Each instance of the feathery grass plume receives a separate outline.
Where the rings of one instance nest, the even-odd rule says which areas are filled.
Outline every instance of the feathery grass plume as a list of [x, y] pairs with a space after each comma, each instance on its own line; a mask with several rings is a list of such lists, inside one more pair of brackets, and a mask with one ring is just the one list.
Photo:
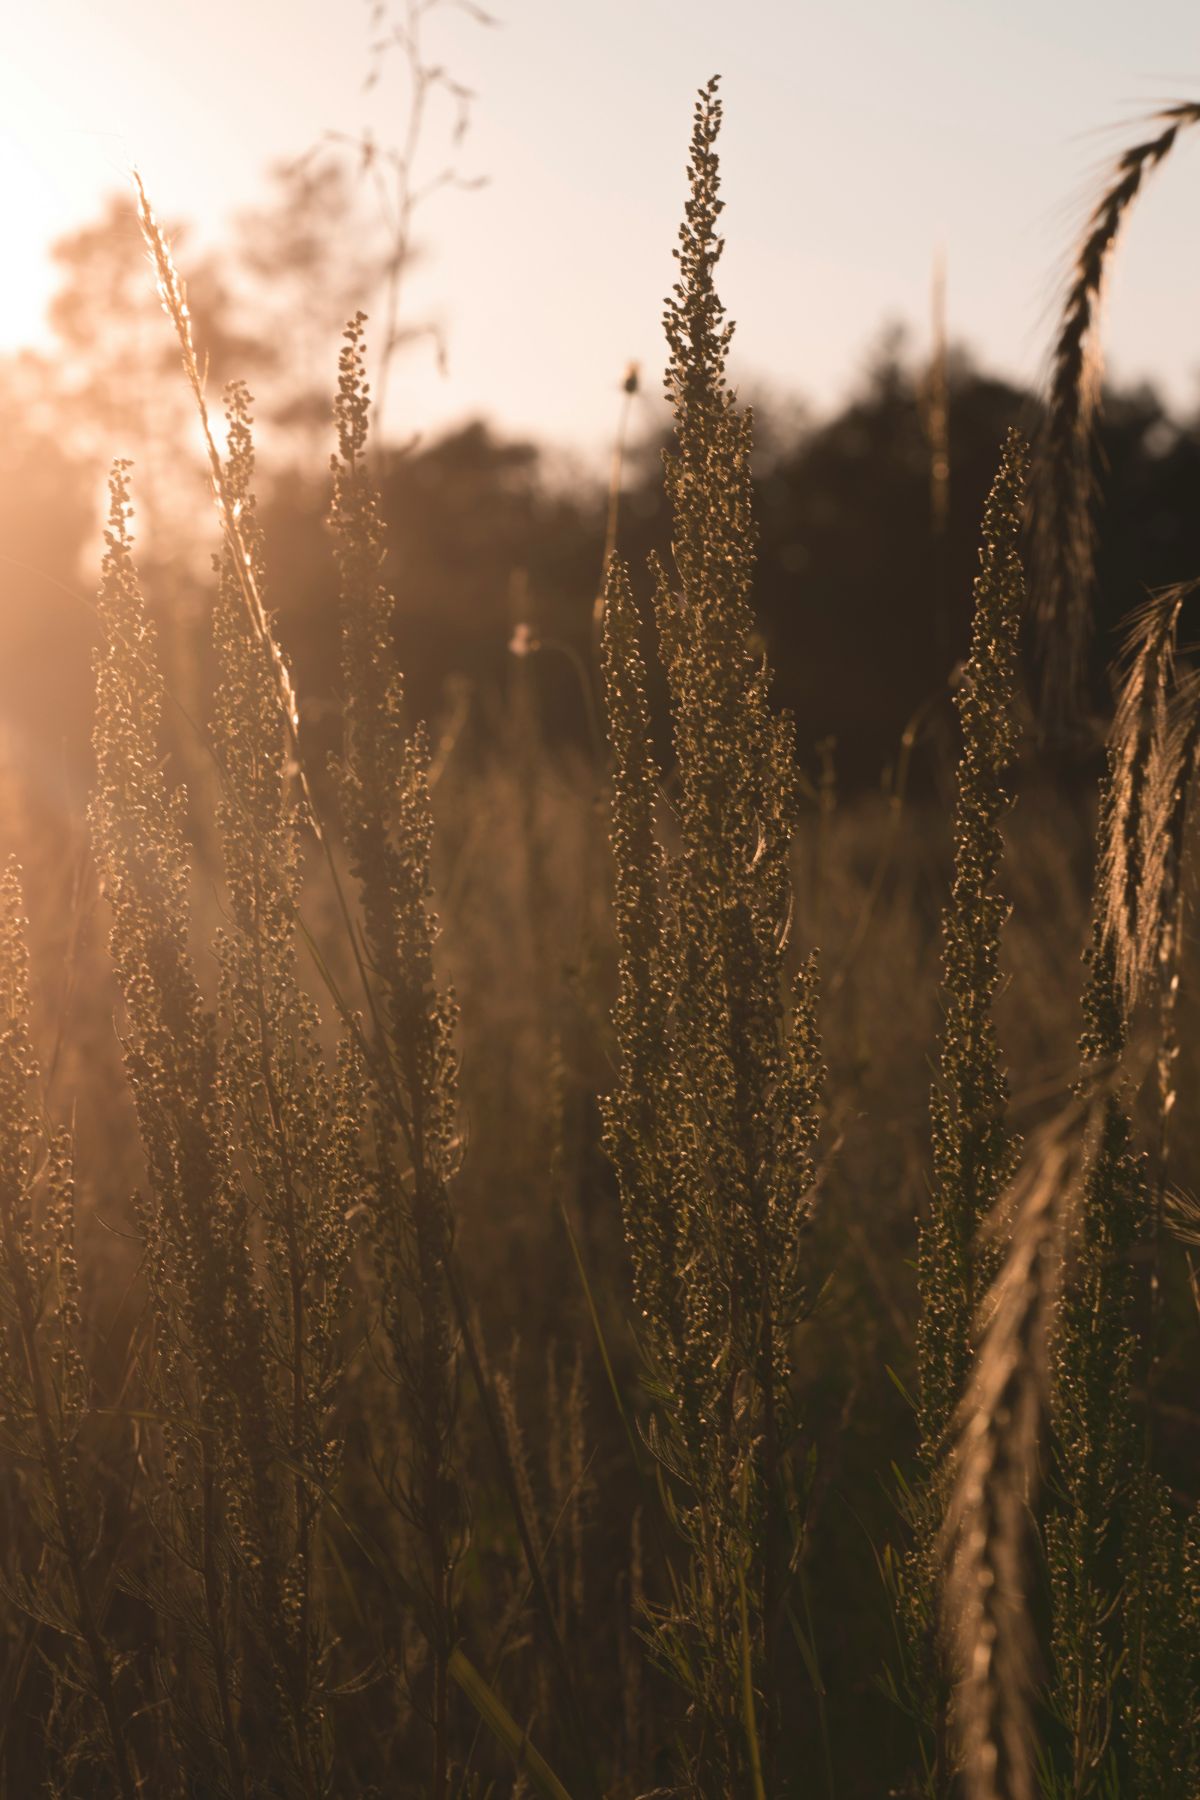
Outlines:
[[812, 963], [802, 970], [786, 1005], [785, 956], [791, 911], [788, 853], [798, 807], [791, 721], [770, 707], [768, 671], [752, 649], [750, 423], [725, 385], [725, 356], [731, 333], [712, 280], [721, 247], [716, 142], [722, 111], [713, 80], [696, 103], [679, 279], [665, 313], [677, 449], [663, 460], [673, 519], [673, 572], [654, 562], [657, 643], [669, 690], [677, 777], [680, 850], [668, 857], [655, 835], [656, 781], [636, 611], [623, 565], [614, 556], [606, 583], [604, 685], [614, 763], [612, 817], [620, 975], [615, 1019], [620, 1057], [617, 1086], [606, 1102], [606, 1141], [619, 1179], [641, 1331], [657, 1407], [651, 1440], [667, 1475], [671, 1507], [692, 1553], [676, 1606], [654, 1618], [655, 1649], [692, 1698], [681, 1779], [696, 1793], [754, 1792], [760, 1718], [767, 1785], [773, 1781], [780, 1703], [775, 1659], [792, 1547], [786, 1497], [793, 1432], [791, 1335], [805, 1304], [803, 1241], [811, 1200], [820, 1070]]
[[1003, 782], [1017, 746], [1015, 679], [1019, 624], [1024, 602], [1024, 581], [1017, 547], [1029, 457], [1018, 435], [1010, 432], [985, 509], [969, 656], [955, 697], [963, 732], [954, 818], [954, 873], [950, 900], [943, 916], [943, 1019], [932, 1098], [933, 1166], [929, 1214], [919, 1233], [921, 1312], [917, 1341], [920, 1377], [919, 1432], [923, 1459], [931, 1469], [942, 1452], [969, 1366], [971, 1321], [993, 1271], [994, 1250], [977, 1257], [977, 1232], [1011, 1176], [1018, 1150], [1005, 1121], [1007, 1090], [992, 1015], [999, 978], [1000, 936], [1007, 908], [998, 886], [1003, 854], [1001, 820], [1012, 799]]
[[929, 1210], [918, 1229], [918, 1280], [921, 1310], [917, 1328], [918, 1399], [917, 1416], [921, 1479], [903, 1498], [914, 1538], [905, 1561], [890, 1564], [905, 1638], [907, 1703], [922, 1735], [921, 1752], [934, 1792], [946, 1791], [945, 1688], [938, 1665], [935, 1610], [936, 1538], [943, 1500], [942, 1462], [970, 1366], [972, 1320], [996, 1268], [996, 1247], [978, 1234], [1011, 1177], [1019, 1151], [1005, 1120], [1008, 1089], [995, 1034], [993, 1003], [999, 984], [1000, 936], [1007, 908], [998, 886], [1003, 855], [1001, 821], [1011, 801], [1004, 780], [1017, 746], [1015, 674], [1024, 585], [1017, 544], [1029, 460], [1017, 433], [1009, 433], [985, 508], [969, 655], [955, 697], [963, 733], [954, 816], [954, 868], [951, 894], [942, 918], [942, 990], [944, 1010], [931, 1103], [933, 1164]]
[[1162, 975], [1164, 960], [1174, 966], [1183, 839], [1200, 741], [1200, 677], [1195, 670], [1177, 670], [1177, 643], [1181, 617], [1200, 584], [1191, 581], [1155, 593], [1132, 615], [1124, 648], [1118, 702], [1110, 735], [1109, 772], [1102, 811], [1099, 862], [1100, 929], [1112, 955], [1120, 1003], [1127, 1014], [1137, 1003], [1151, 974]]
[[1062, 1241], [1077, 1198], [1091, 1103], [1078, 1101], [1037, 1135], [987, 1223], [986, 1235], [995, 1239], [1003, 1229], [1009, 1240], [994, 1280], [981, 1304], [979, 1346], [955, 1421], [957, 1433], [948, 1468], [950, 1487], [938, 1547], [943, 1567], [941, 1617], [956, 1685], [951, 1717], [966, 1800], [1033, 1800], [1038, 1791], [1030, 1702], [1036, 1645], [1030, 1620], [1028, 1591], [1032, 1580], [1029, 1519], [1038, 1478], [1038, 1455], [1047, 1388], [1047, 1341], [1059, 1277]]
[[197, 354], [185, 285], [174, 262], [170, 246], [150, 205], [140, 176], [135, 173], [141, 230], [154, 268], [160, 301], [175, 330], [185, 374], [195, 402], [204, 442], [213, 494], [229, 548], [231, 568], [235, 574], [251, 631], [272, 677], [278, 705], [291, 750], [294, 770], [306, 798], [309, 822], [316, 835], [321, 836], [321, 819], [309, 792], [299, 741], [299, 708], [288, 665], [273, 634], [258, 583], [255, 561], [244, 539], [235, 495], [231, 492], [213, 434], [205, 391], [204, 375]]
[[[1174, 1103], [1175, 1023], [1183, 897], [1181, 866], [1200, 741], [1200, 681], [1176, 665], [1180, 621], [1197, 585], [1191, 582], [1153, 595], [1134, 616], [1127, 639], [1101, 806], [1094, 935], [1081, 1050], [1092, 1068], [1121, 1058], [1133, 1011], [1147, 995], [1157, 999], [1156, 1063], [1158, 1129], [1152, 1157], [1133, 1153], [1130, 1092], [1110, 1098], [1080, 1217], [1083, 1244], [1064, 1295], [1056, 1376], [1061, 1396], [1055, 1458], [1066, 1497], [1060, 1516], [1048, 1519], [1057, 1657], [1074, 1734], [1077, 1794], [1088, 1793], [1102, 1755], [1138, 1793], [1193, 1794], [1196, 1757], [1196, 1690], [1178, 1676], [1196, 1654], [1200, 1621], [1184, 1578], [1190, 1533], [1151, 1463], [1151, 1409], [1138, 1432], [1131, 1389], [1141, 1379], [1152, 1389], [1159, 1344], [1160, 1228], [1169, 1176], [1169, 1131]], [[1132, 1261], [1140, 1246], [1151, 1262], [1145, 1340], [1140, 1346], [1130, 1316], [1137, 1291]]]
[[434, 1744], [432, 1795], [439, 1800], [449, 1786], [448, 1661], [457, 1636], [456, 1572], [465, 1530], [465, 1508], [453, 1461], [459, 1352], [446, 1275], [454, 1228], [448, 1189], [458, 1158], [453, 998], [437, 989], [433, 958], [437, 924], [429, 905], [432, 820], [427, 778], [428, 744], [422, 727], [407, 733], [392, 629], [393, 599], [380, 578], [384, 536], [377, 497], [366, 463], [369, 400], [363, 349], [363, 314], [346, 329], [335, 408], [339, 453], [333, 460], [334, 493], [331, 517], [340, 571], [344, 692], [344, 750], [334, 766], [349, 862], [361, 895], [376, 1040], [372, 1060], [375, 1167], [369, 1200], [384, 1327], [395, 1364], [409, 1432], [405, 1467], [394, 1496], [414, 1536], [427, 1611], [432, 1659], [429, 1708]]
[[[345, 716], [347, 750], [337, 768], [352, 866], [360, 881], [367, 927], [365, 946], [306, 775], [294, 689], [265, 608], [256, 559], [243, 531], [241, 511], [213, 438], [183, 284], [143, 194], [140, 214], [164, 305], [174, 325], [206, 442], [215, 500], [253, 639], [270, 676], [308, 821], [316, 835], [374, 1026], [371, 1043], [335, 988], [347, 1033], [338, 1132], [346, 1185], [373, 1195], [372, 1217], [393, 1223], [375, 1236], [383, 1290], [418, 1298], [416, 1309], [391, 1304], [391, 1323], [420, 1318], [406, 1343], [392, 1342], [421, 1449], [412, 1470], [391, 1493], [419, 1540], [429, 1539], [429, 1577], [420, 1593], [407, 1586], [413, 1623], [432, 1644], [435, 1792], [448, 1780], [448, 1678], [459, 1682], [495, 1732], [503, 1710], [474, 1675], [466, 1682], [447, 1604], [465, 1516], [461, 1493], [448, 1475], [448, 1447], [456, 1394], [454, 1339], [460, 1335], [481, 1387], [484, 1414], [516, 1517], [542, 1622], [548, 1626], [574, 1737], [583, 1743], [582, 1716], [505, 1449], [503, 1433], [472, 1334], [460, 1281], [452, 1265], [444, 1177], [457, 1155], [454, 1133], [453, 1003], [432, 985], [433, 918], [426, 910], [430, 832], [427, 748], [420, 730], [406, 738], [400, 717], [400, 681], [386, 625], [392, 601], [378, 581], [378, 506], [365, 475], [366, 396], [360, 347], [355, 377], [344, 368], [337, 420], [343, 449], [357, 436], [357, 447], [335, 467], [334, 523], [342, 566], [348, 703]], [[372, 1127], [376, 1153], [370, 1163], [359, 1158], [347, 1103]], [[282, 1629], [270, 1641], [287, 1645]]]
[[[322, 1611], [319, 1549], [320, 1493], [335, 1482], [340, 1456], [326, 1423], [338, 1391], [349, 1262], [349, 1237], [345, 1217], [353, 1175], [342, 1156], [339, 1104], [318, 1040], [319, 1018], [298, 980], [296, 948], [300, 880], [298, 812], [291, 793], [288, 746], [270, 665], [259, 651], [229, 543], [215, 563], [221, 581], [212, 620], [218, 671], [213, 742], [222, 778], [218, 819], [230, 915], [229, 927], [217, 936], [222, 1033], [219, 1080], [262, 1228], [272, 1356], [278, 1367], [276, 1432], [294, 1468], [290, 1505], [280, 1507], [278, 1555], [283, 1571], [288, 1699], [295, 1737], [312, 1791], [325, 1792], [329, 1782], [329, 1735], [324, 1726], [321, 1684], [332, 1646]], [[226, 484], [259, 595], [265, 592], [254, 499], [250, 396], [240, 383], [229, 388]]]
[[1134, 1783], [1137, 1792], [1189, 1793], [1189, 1786], [1155, 1785], [1154, 1772], [1184, 1767], [1185, 1714], [1165, 1714], [1157, 1696], [1174, 1688], [1172, 1666], [1187, 1652], [1196, 1621], [1179, 1594], [1165, 1607], [1164, 1569], [1185, 1559], [1184, 1530], [1150, 1465], [1149, 1412], [1139, 1434], [1133, 1396], [1138, 1360], [1154, 1366], [1158, 1272], [1152, 1271], [1148, 1341], [1140, 1347], [1132, 1316], [1137, 1290], [1134, 1258], [1148, 1249], [1157, 1264], [1158, 1217], [1166, 1184], [1167, 1130], [1170, 1116], [1183, 840], [1200, 730], [1200, 695], [1193, 675], [1176, 673], [1176, 642], [1181, 614], [1194, 583], [1153, 595], [1134, 617], [1127, 642], [1101, 802], [1093, 931], [1080, 1046], [1084, 1067], [1081, 1093], [1121, 1068], [1132, 1012], [1153, 980], [1158, 989], [1157, 1055], [1159, 1134], [1155, 1174], [1137, 1145], [1130, 1113], [1135, 1083], [1128, 1077], [1105, 1095], [1067, 1257], [1053, 1356], [1054, 1481], [1045, 1529], [1053, 1611], [1054, 1678], [1048, 1696], [1068, 1738], [1072, 1797], [1108, 1791], [1113, 1783]]
[[[70, 1755], [106, 1767], [122, 1800], [132, 1800], [140, 1786], [129, 1742], [131, 1714], [128, 1702], [118, 1698], [120, 1660], [104, 1629], [104, 1592], [112, 1575], [94, 1570], [95, 1507], [83, 1497], [79, 1437], [89, 1404], [88, 1379], [79, 1348], [80, 1284], [75, 1255], [71, 1134], [44, 1127], [35, 1101], [39, 1075], [31, 1044], [28, 964], [18, 872], [11, 861], [0, 878], [0, 1427], [5, 1453], [22, 1459], [33, 1473], [26, 1486], [26, 1500], [44, 1548], [36, 1577], [21, 1577], [9, 1597], [33, 1620], [43, 1623], [65, 1648], [64, 1681], [83, 1697], [96, 1716], [84, 1722]], [[54, 1763], [56, 1733], [46, 1732], [46, 1767]]]
[[1134, 1495], [1136, 1433], [1130, 1390], [1136, 1345], [1129, 1317], [1133, 1293], [1133, 1253], [1148, 1224], [1145, 1160], [1137, 1150], [1126, 1094], [1111, 1083], [1125, 1047], [1127, 1020], [1112, 942], [1097, 917], [1084, 996], [1081, 1097], [1104, 1088], [1086, 1151], [1086, 1167], [1064, 1246], [1065, 1265], [1056, 1310], [1051, 1357], [1052, 1480], [1044, 1530], [1051, 1591], [1053, 1668], [1047, 1698], [1065, 1733], [1070, 1764], [1067, 1792], [1074, 1797], [1109, 1791], [1116, 1765], [1113, 1734], [1120, 1710], [1122, 1540]]
[[1047, 711], [1072, 707], [1078, 696], [1090, 626], [1094, 547], [1094, 439], [1100, 392], [1100, 353], [1095, 326], [1108, 262], [1122, 225], [1148, 174], [1166, 158], [1182, 130], [1200, 121], [1200, 104], [1180, 101], [1155, 114], [1158, 133], [1124, 151], [1091, 214], [1075, 258], [1052, 353], [1050, 385], [1039, 448], [1038, 501], [1035, 516], [1036, 609], [1044, 655], [1043, 702]]
[[1155, 1230], [1146, 1156], [1138, 1151], [1129, 1111], [1131, 1080], [1116, 1087], [1128, 1024], [1114, 946], [1098, 915], [1085, 1000], [1083, 1093], [1106, 1084], [1065, 1256], [1052, 1353], [1052, 1482], [1044, 1536], [1051, 1585], [1053, 1670], [1048, 1698], [1066, 1736], [1070, 1762], [1063, 1790], [1073, 1796], [1125, 1793], [1188, 1800], [1200, 1769], [1200, 1592], [1195, 1579], [1196, 1516], [1182, 1520], [1165, 1484], [1151, 1467], [1147, 1426], [1139, 1433], [1132, 1392], [1139, 1342], [1130, 1321], [1135, 1293], [1133, 1259]]
[[[182, 823], [184, 796], [167, 784], [158, 741], [164, 693], [131, 549], [127, 464], [114, 467], [98, 614], [102, 636], [96, 662], [96, 787], [91, 812], [98, 864], [111, 907], [110, 951], [125, 1005], [124, 1054], [151, 1185], [140, 1214], [149, 1283], [159, 1323], [158, 1400], [163, 1418], [170, 1499], [161, 1526], [175, 1554], [175, 1576], [155, 1596], [199, 1644], [211, 1686], [210, 1703], [190, 1723], [178, 1704], [175, 1723], [188, 1732], [190, 1754], [220, 1745], [220, 1784], [239, 1797], [251, 1791], [256, 1758], [277, 1767], [280, 1754], [303, 1766], [287, 1702], [288, 1630], [266, 1304], [251, 1252], [247, 1195], [235, 1164], [232, 1119], [219, 1076], [216, 1025], [203, 1003], [188, 949], [188, 862]], [[231, 1618], [233, 1585], [239, 1587], [244, 1656], [236, 1667]], [[183, 1571], [195, 1571], [201, 1592], [193, 1598]]]

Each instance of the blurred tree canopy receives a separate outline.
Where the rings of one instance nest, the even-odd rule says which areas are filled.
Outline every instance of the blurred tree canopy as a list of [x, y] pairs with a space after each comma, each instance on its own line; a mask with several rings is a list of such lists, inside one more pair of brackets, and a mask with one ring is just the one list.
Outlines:
[[[1036, 403], [956, 353], [948, 360], [950, 498], [944, 540], [934, 541], [922, 369], [893, 333], [844, 407], [827, 419], [767, 410], [756, 477], [760, 539], [756, 607], [781, 701], [795, 710], [802, 750], [832, 736], [843, 785], [876, 783], [914, 712], [939, 691], [966, 648], [979, 512], [1007, 425], [1036, 428]], [[40, 763], [57, 760], [86, 782], [93, 578], [99, 555], [98, 495], [109, 456], [132, 454], [140, 553], [159, 607], [191, 620], [182, 654], [205, 658], [205, 589], [215, 536], [188, 398], [127, 199], [57, 247], [62, 282], [50, 316], [61, 347], [53, 357], [26, 353], [0, 362], [0, 397], [6, 424], [0, 455], [0, 731]], [[413, 711], [436, 717], [451, 682], [470, 684], [476, 732], [499, 731], [515, 666], [508, 645], [518, 623], [543, 650], [531, 661], [544, 729], [556, 738], [584, 732], [578, 660], [588, 663], [607, 512], [603, 482], [479, 420], [442, 438], [384, 452], [380, 469], [401, 652]], [[271, 590], [313, 730], [331, 710], [338, 670], [324, 449], [339, 322], [376, 268], [355, 229], [353, 195], [335, 169], [299, 164], [278, 171], [271, 205], [239, 221], [225, 254], [186, 259], [189, 294], [216, 408], [222, 381], [237, 373], [258, 393], [264, 426], [260, 473]], [[1200, 573], [1200, 523], [1191, 499], [1200, 484], [1200, 418], [1175, 418], [1152, 390], [1111, 392], [1105, 409], [1093, 695], [1102, 710], [1116, 625], [1146, 589]], [[618, 540], [636, 572], [651, 548], [668, 549], [656, 445], [645, 443], [628, 456]]]

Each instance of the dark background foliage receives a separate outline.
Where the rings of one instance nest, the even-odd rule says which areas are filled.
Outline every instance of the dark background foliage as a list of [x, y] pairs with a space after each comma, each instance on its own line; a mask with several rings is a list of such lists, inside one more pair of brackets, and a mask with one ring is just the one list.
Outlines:
[[[796, 712], [802, 754], [833, 738], [842, 789], [871, 787], [895, 758], [902, 731], [965, 654], [979, 512], [1004, 428], [1036, 426], [1036, 401], [956, 352], [949, 358], [950, 497], [944, 542], [931, 529], [924, 368], [898, 332], [885, 333], [856, 390], [835, 415], [815, 421], [761, 402], [755, 488], [760, 539], [755, 608], [782, 702]], [[176, 633], [196, 625], [207, 550], [200, 542], [189, 560], [165, 528], [201, 497], [201, 475], [179, 459], [177, 424], [185, 404], [173, 347], [157, 314], [131, 212], [119, 204], [59, 248], [64, 284], [52, 312], [62, 354], [11, 358], [0, 367], [4, 419], [0, 491], [0, 721], [30, 766], [84, 770], [92, 630], [88, 615], [98, 482], [113, 447], [136, 449], [141, 556], [153, 564], [152, 601]], [[602, 480], [543, 445], [508, 438], [499, 425], [478, 419], [443, 436], [388, 451], [380, 473], [402, 658], [413, 711], [434, 719], [469, 686], [474, 730], [494, 735], [512, 676], [511, 631], [522, 622], [553, 652], [537, 658], [535, 679], [544, 726], [554, 738], [585, 739], [577, 676], [560, 646], [588, 655], [607, 504]], [[336, 661], [324, 462], [336, 326], [332, 308], [297, 357], [307, 379], [280, 399], [280, 341], [243, 327], [233, 296], [239, 275], [263, 283], [259, 222], [255, 258], [232, 246], [229, 269], [205, 261], [193, 276], [190, 298], [213, 389], [234, 373], [247, 379], [272, 432], [261, 455], [273, 601], [313, 725], [327, 708]], [[1101, 431], [1098, 594], [1091, 650], [1093, 703], [1103, 713], [1116, 624], [1147, 589], [1189, 577], [1200, 564], [1200, 519], [1191, 503], [1200, 469], [1195, 418], [1174, 414], [1152, 389], [1110, 392]], [[643, 437], [627, 455], [618, 542], [633, 569], [668, 538], [657, 441]], [[312, 274], [314, 220], [334, 213], [336, 195], [285, 184], [273, 230], [296, 279]]]

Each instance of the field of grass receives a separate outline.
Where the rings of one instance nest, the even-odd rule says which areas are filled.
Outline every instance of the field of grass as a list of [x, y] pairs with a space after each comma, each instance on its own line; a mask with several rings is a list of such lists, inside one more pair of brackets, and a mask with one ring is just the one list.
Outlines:
[[[451, 707], [434, 735], [409, 713], [381, 502], [361, 314], [346, 327], [337, 376], [327, 548], [341, 641], [337, 732], [315, 734], [298, 704], [256, 492], [253, 401], [237, 381], [213, 418], [183, 281], [144, 193], [140, 221], [202, 429], [214, 504], [207, 641], [185, 681], [138, 568], [138, 469], [113, 465], [100, 574], [90, 804], [84, 821], [14, 770], [4, 776], [0, 957], [0, 1792], [202, 1800], [384, 1796], [883, 1800], [1196, 1800], [1200, 1792], [1200, 1076], [1191, 895], [1200, 680], [1187, 648], [1200, 600], [1184, 585], [1131, 608], [1100, 788], [1061, 773], [1079, 719], [1091, 594], [1097, 388], [1089, 362], [1105, 259], [1143, 178], [1197, 113], [1176, 108], [1122, 161], [1082, 244], [1037, 439], [997, 442], [964, 660], [919, 727], [938, 748], [933, 774], [910, 785], [906, 741], [881, 791], [841, 801], [831, 758], [808, 774], [807, 731], [777, 706], [756, 623], [752, 421], [725, 381], [730, 330], [718, 297], [720, 100], [715, 82], [696, 100], [676, 285], [664, 316], [675, 435], [663, 468], [670, 555], [626, 565], [615, 493], [589, 659], [518, 629], [505, 712], [478, 738]], [[547, 733], [536, 670], [554, 655], [580, 731]]]

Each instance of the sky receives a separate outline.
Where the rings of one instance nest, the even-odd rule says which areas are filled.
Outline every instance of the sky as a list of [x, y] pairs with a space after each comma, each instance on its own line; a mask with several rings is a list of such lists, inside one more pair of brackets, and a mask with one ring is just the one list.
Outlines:
[[[449, 349], [445, 374], [425, 344], [402, 360], [387, 404], [392, 431], [432, 433], [477, 414], [595, 460], [611, 437], [627, 363], [643, 365], [647, 419], [660, 392], [662, 299], [672, 280], [693, 92], [711, 73], [721, 74], [726, 116], [721, 146], [727, 248], [718, 283], [737, 328], [733, 373], [742, 388], [829, 409], [855, 387], [889, 321], [905, 324], [917, 349], [927, 344], [933, 262], [945, 259], [949, 332], [989, 367], [1032, 384], [1043, 374], [1056, 297], [1074, 238], [1107, 165], [1159, 101], [1200, 94], [1200, 13], [1184, 0], [739, 0], [486, 0], [498, 23], [484, 27], [459, 0], [444, 0], [426, 19], [427, 50], [476, 95], [458, 169], [486, 186], [435, 194], [417, 225], [422, 258], [407, 299], [411, 320], [436, 319]], [[0, 175], [6, 247], [0, 290], [0, 350], [47, 340], [42, 315], [54, 279], [48, 244], [91, 218], [138, 166], [160, 215], [193, 220], [199, 242], [217, 244], [229, 216], [264, 199], [266, 165], [369, 122], [384, 141], [403, 135], [405, 95], [396, 70], [366, 96], [367, 0], [1, 0]], [[1195, 231], [1200, 129], [1155, 176], [1133, 215], [1108, 295], [1104, 335], [1109, 370], [1120, 380], [1151, 379], [1181, 406], [1200, 398], [1200, 234]], [[433, 175], [448, 155], [449, 112], [433, 116], [424, 171]]]

